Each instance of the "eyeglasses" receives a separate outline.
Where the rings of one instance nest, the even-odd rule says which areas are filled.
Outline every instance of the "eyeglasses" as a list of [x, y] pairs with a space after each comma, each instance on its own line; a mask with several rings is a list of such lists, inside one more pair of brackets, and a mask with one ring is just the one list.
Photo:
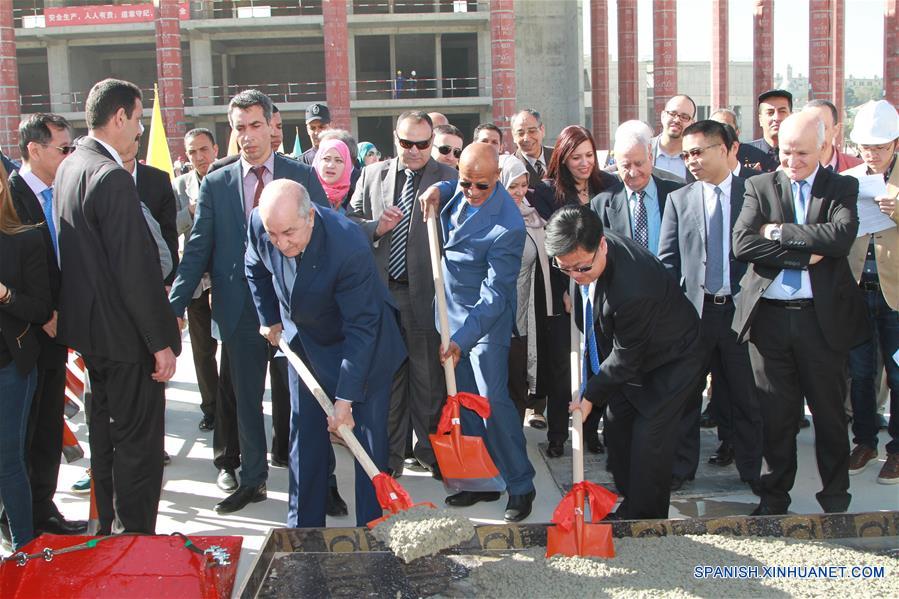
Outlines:
[[680, 153], [680, 157], [685, 161], [690, 157], [697, 158], [702, 155], [705, 151], [709, 149], [724, 144], [718, 143], [704, 147], [688, 149]]
[[428, 149], [433, 141], [430, 139], [419, 141], [412, 141], [397, 137], [397, 140], [400, 146], [404, 149], [410, 149], [414, 146], [418, 149], [423, 151]]
[[438, 150], [442, 155], [446, 155], [452, 152], [453, 156], [458, 159], [461, 156], [462, 150], [461, 148], [454, 148], [448, 145], [442, 145], [437, 147]]
[[464, 189], [469, 189], [473, 185], [480, 190], [485, 191], [489, 189], [490, 185], [485, 183], [474, 183], [470, 181], [458, 181], [458, 185]]
[[52, 147], [60, 151], [63, 155], [67, 155], [73, 152], [77, 148], [73, 145], [61, 146], [49, 146], [49, 144], [42, 144], [46, 147]]
[[670, 111], [666, 110], [663, 112], [673, 119], [678, 119], [683, 122], [688, 122], [692, 120], [694, 116], [683, 113], [679, 113], [676, 111]]
[[892, 150], [892, 142], [888, 144], [876, 145], [869, 145], [861, 144], [859, 145], [860, 151], [870, 153], [882, 153], [888, 150]]
[[379, 158], [382, 156], [378, 150], [371, 150], [366, 153], [365, 157], [373, 156]]
[[553, 256], [552, 264], [555, 268], [565, 273], [577, 273], [582, 274], [588, 272], [593, 269], [593, 264], [597, 255], [599, 247], [597, 247], [590, 262], [590, 265], [586, 266], [578, 267], [563, 267], [558, 264], [557, 259]]

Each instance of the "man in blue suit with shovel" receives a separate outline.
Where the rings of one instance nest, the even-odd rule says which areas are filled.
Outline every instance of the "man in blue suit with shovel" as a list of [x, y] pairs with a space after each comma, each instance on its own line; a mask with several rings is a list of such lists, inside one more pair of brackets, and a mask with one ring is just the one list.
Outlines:
[[[451, 182], [443, 182], [429, 188], [420, 198], [423, 214], [440, 206], [439, 223], [445, 240], [442, 264], [445, 289], [436, 292], [446, 294], [451, 338], [448, 348], [442, 350], [441, 360], [454, 360], [459, 391], [476, 393], [489, 399], [490, 414], [485, 423], [474, 411], [462, 409], [463, 434], [483, 436], [489, 453], [506, 483], [509, 497], [504, 517], [507, 522], [518, 522], [529, 516], [535, 495], [533, 480], [535, 472], [528, 459], [520, 419], [508, 391], [508, 356], [516, 309], [516, 286], [526, 235], [524, 223], [513, 199], [498, 182], [500, 172], [496, 147], [485, 143], [473, 143], [460, 156], [458, 188]], [[446, 498], [446, 504], [453, 506], [469, 506], [481, 501], [495, 501], [501, 495], [497, 492], [462, 491]]]
[[[258, 209], [251, 214], [245, 262], [247, 278], [261, 325], [260, 332], [275, 347], [283, 334], [291, 349], [304, 362], [328, 396], [334, 399], [334, 416], [328, 419], [309, 389], [304, 385], [292, 365], [289, 370], [291, 402], [288, 527], [324, 527], [328, 492], [329, 430], [336, 431], [341, 424], [348, 424], [380, 470], [386, 470], [388, 457], [387, 419], [393, 376], [407, 356], [396, 318], [396, 308], [377, 271], [367, 238], [356, 224], [336, 212], [312, 203], [305, 187], [286, 179], [272, 182], [263, 190]], [[362, 467], [356, 463], [356, 517], [358, 527], [383, 515], [373, 486]]]

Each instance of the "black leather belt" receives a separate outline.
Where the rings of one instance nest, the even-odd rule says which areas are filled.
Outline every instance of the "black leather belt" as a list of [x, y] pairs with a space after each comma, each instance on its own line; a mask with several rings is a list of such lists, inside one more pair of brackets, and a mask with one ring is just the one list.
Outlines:
[[786, 309], [799, 310], [814, 307], [814, 299], [812, 299], [781, 300], [762, 298], [762, 301], [773, 306]]
[[708, 294], [704, 294], [704, 301], [716, 305], [725, 305], [733, 302], [733, 297], [730, 295]]
[[878, 281], [868, 280], [864, 280], [859, 283], [859, 286], [862, 290], [876, 292], [881, 292], [881, 286]]

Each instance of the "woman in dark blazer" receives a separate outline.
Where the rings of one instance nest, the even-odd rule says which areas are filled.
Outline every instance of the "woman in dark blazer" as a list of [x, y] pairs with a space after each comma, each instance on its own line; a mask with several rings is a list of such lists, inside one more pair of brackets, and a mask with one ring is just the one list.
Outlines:
[[32, 499], [25, 465], [24, 446], [29, 410], [36, 386], [36, 363], [40, 349], [36, 329], [50, 318], [52, 304], [45, 249], [40, 231], [36, 227], [21, 224], [12, 203], [5, 170], [0, 167], [0, 415], [0, 495], [8, 516], [13, 547], [17, 550], [33, 538]]
[[[541, 358], [537, 366], [537, 395], [547, 394], [547, 456], [560, 457], [564, 452], [563, 446], [568, 436], [568, 402], [571, 396], [569, 366], [569, 330], [568, 293], [569, 277], [555, 268], [551, 268], [550, 277], [552, 293], [552, 306], [547, 306], [545, 301], [535, 296], [535, 312], [538, 324], [537, 331], [538, 354]], [[547, 177], [534, 189], [534, 207], [544, 220], [548, 220], [555, 211], [562, 206], [587, 204], [596, 194], [619, 182], [616, 176], [602, 171], [597, 163], [595, 143], [589, 131], [579, 126], [568, 126], [559, 134], [547, 170]], [[585, 438], [588, 449], [597, 452], [602, 450], [594, 431], [593, 437], [588, 434]], [[542, 273], [536, 272], [535, 289], [542, 289]]]

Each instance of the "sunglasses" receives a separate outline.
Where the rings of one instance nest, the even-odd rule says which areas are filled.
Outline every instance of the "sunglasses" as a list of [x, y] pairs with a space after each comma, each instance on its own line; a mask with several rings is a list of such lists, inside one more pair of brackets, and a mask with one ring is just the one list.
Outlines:
[[428, 149], [432, 143], [431, 139], [420, 141], [412, 141], [397, 137], [397, 140], [400, 146], [404, 149], [410, 149], [414, 146], [418, 149], [423, 151]]
[[468, 189], [474, 185], [478, 189], [484, 191], [488, 190], [491, 185], [484, 183], [474, 183], [470, 181], [458, 181], [458, 185], [464, 189]]
[[63, 155], [67, 155], [75, 151], [76, 147], [74, 145], [62, 146], [52, 146], [46, 145], [43, 147], [52, 147], [60, 151]]
[[574, 267], [563, 267], [559, 265], [555, 257], [552, 260], [552, 266], [564, 273], [575, 273], [582, 274], [588, 272], [593, 269], [593, 264], [595, 260], [599, 248], [597, 246], [597, 249], [594, 253], [590, 263], [588, 266]]
[[680, 157], [685, 161], [690, 157], [697, 158], [703, 154], [707, 150], [714, 147], [719, 146], [724, 144], [720, 143], [717, 143], [704, 147], [692, 148], [692, 149], [684, 151], [680, 153]]
[[442, 145], [437, 147], [438, 151], [443, 155], [448, 155], [451, 151], [453, 155], [457, 160], [461, 156], [462, 150], [461, 148], [454, 148], [448, 145]]

